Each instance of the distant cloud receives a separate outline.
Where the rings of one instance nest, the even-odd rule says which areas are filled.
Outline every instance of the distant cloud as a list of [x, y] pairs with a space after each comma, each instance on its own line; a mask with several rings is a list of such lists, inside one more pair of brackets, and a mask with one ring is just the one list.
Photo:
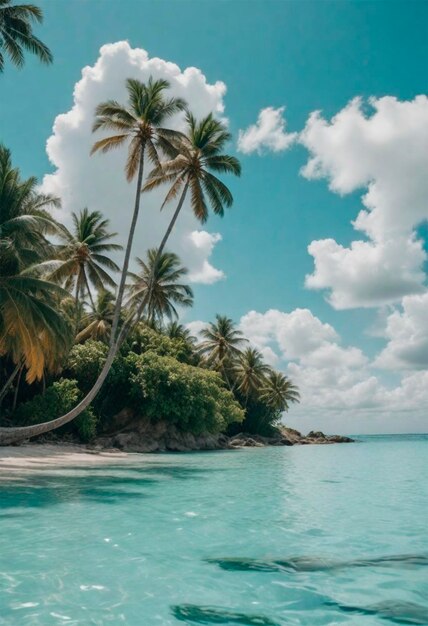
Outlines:
[[348, 248], [331, 239], [313, 241], [308, 249], [315, 262], [314, 272], [305, 279], [308, 288], [329, 290], [329, 302], [337, 309], [360, 307], [375, 307], [400, 301], [402, 297], [423, 292], [425, 280], [423, 265], [427, 257], [422, 241], [418, 240], [415, 231], [416, 227], [428, 218], [428, 97], [420, 95], [411, 101], [400, 101], [393, 97], [373, 98], [369, 101], [373, 113], [366, 114], [361, 98], [354, 99], [329, 122], [318, 112], [311, 115], [298, 140], [310, 151], [310, 157], [301, 174], [308, 179], [327, 178], [331, 191], [343, 195], [366, 188], [366, 192], [362, 197], [363, 208], [353, 223], [354, 228], [364, 234], [365, 239], [353, 241]]
[[403, 299], [401, 310], [396, 309], [387, 317], [384, 337], [389, 340], [387, 345], [374, 362], [377, 367], [393, 369], [428, 369], [428, 291], [421, 295], [409, 296]]
[[[371, 363], [367, 356], [357, 346], [341, 346], [341, 339], [336, 330], [328, 323], [324, 323], [308, 309], [296, 309], [290, 312], [271, 310], [264, 313], [251, 311], [242, 317], [239, 323], [240, 328], [254, 346], [263, 352], [267, 350], [275, 356], [275, 367], [281, 369], [298, 384], [302, 397], [302, 406], [293, 408], [291, 415], [305, 415], [315, 410], [318, 422], [326, 415], [325, 411], [364, 412], [374, 410], [378, 412], [403, 411], [413, 411], [415, 415], [425, 408], [428, 398], [428, 371], [403, 374], [400, 382], [394, 386], [387, 386], [375, 371], [376, 363]], [[420, 309], [418, 315], [423, 313]]]
[[[77, 211], [86, 206], [91, 210], [100, 210], [111, 222], [111, 227], [119, 233], [120, 240], [124, 242], [130, 222], [135, 192], [135, 184], [127, 184], [123, 171], [126, 155], [125, 148], [105, 155], [89, 156], [91, 146], [95, 138], [91, 130], [96, 105], [103, 100], [110, 99], [126, 102], [125, 80], [130, 77], [146, 81], [151, 74], [156, 78], [166, 78], [171, 84], [170, 95], [183, 97], [190, 103], [196, 116], [200, 117], [212, 112], [224, 118], [224, 96], [227, 88], [221, 81], [210, 85], [200, 69], [190, 67], [183, 70], [173, 63], [159, 58], [150, 58], [147, 52], [140, 48], [132, 48], [126, 40], [102, 46], [97, 60], [94, 65], [83, 68], [81, 78], [74, 87], [74, 102], [70, 110], [56, 117], [52, 134], [47, 141], [47, 153], [56, 170], [43, 178], [42, 190], [61, 196], [63, 208], [57, 216], [66, 221], [70, 219], [71, 211]], [[201, 230], [187, 203], [181, 214], [168, 246], [178, 254], [189, 269], [189, 275], [192, 282], [211, 283], [224, 277], [224, 273], [209, 262], [215, 245], [221, 238], [218, 234]], [[168, 205], [161, 213], [159, 208], [167, 190], [161, 189], [142, 196], [141, 212], [134, 245], [133, 256], [143, 256], [148, 248], [159, 244], [172, 210]], [[171, 127], [182, 128], [184, 116], [178, 114], [171, 122]]]
[[245, 130], [240, 130], [238, 140], [238, 150], [243, 153], [248, 154], [256, 152], [261, 155], [264, 152], [272, 152], [276, 153], [285, 151], [294, 143], [297, 137], [297, 133], [290, 133], [286, 132], [286, 122], [284, 118], [285, 107], [276, 108], [268, 107], [260, 111], [256, 124], [250, 126]]
[[201, 331], [207, 327], [208, 326], [207, 322], [204, 322], [199, 320], [195, 320], [190, 322], [185, 325], [188, 330], [190, 331], [191, 335], [195, 337], [198, 341], [202, 341]]

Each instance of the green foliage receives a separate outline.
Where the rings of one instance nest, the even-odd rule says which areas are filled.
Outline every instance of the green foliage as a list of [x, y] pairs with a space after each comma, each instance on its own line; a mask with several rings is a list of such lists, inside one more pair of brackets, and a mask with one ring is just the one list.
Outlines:
[[90, 340], [82, 344], [75, 345], [70, 352], [66, 368], [67, 372], [71, 374], [71, 377], [77, 381], [80, 390], [86, 393], [91, 388], [101, 371], [108, 352], [108, 346], [100, 341]]
[[243, 421], [244, 413], [235, 400], [232, 393], [225, 389], [221, 378], [217, 373], [184, 364], [169, 356], [160, 356], [150, 351], [140, 356], [129, 358], [134, 365], [136, 371], [130, 375], [130, 397], [143, 414], [154, 420], [164, 419], [178, 426], [181, 430], [199, 434], [206, 431], [214, 433], [225, 430], [230, 423]]
[[152, 351], [161, 356], [169, 356], [174, 358], [181, 362], [193, 364], [193, 350], [191, 342], [183, 338], [171, 338], [154, 330], [144, 323], [139, 323], [128, 339], [128, 344], [131, 350], [137, 354], [141, 354], [148, 351]]
[[[78, 387], [76, 380], [62, 378], [47, 389], [45, 393], [36, 396], [31, 400], [20, 405], [14, 415], [15, 421], [20, 425], [27, 425], [40, 423], [46, 421], [47, 417], [54, 419], [59, 417], [73, 408], [79, 401], [82, 395]], [[75, 432], [82, 441], [86, 442], [91, 440], [95, 436], [96, 432], [97, 419], [91, 408], [87, 408], [73, 423], [62, 428], [57, 432]]]

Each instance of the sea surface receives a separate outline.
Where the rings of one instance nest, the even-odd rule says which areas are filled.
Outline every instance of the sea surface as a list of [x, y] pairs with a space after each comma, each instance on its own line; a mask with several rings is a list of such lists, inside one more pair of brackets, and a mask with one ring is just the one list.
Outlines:
[[8, 480], [4, 473], [0, 488], [0, 622], [1, 626], [100, 625], [156, 626], [214, 624], [281, 626], [428, 624], [428, 436], [364, 436], [355, 444], [248, 449], [232, 451], [135, 457], [131, 465], [43, 470], [22, 480]]

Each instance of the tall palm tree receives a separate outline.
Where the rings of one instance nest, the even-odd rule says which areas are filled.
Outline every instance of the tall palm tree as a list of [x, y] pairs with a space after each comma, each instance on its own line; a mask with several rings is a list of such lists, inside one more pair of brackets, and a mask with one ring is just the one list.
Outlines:
[[206, 328], [202, 329], [200, 333], [204, 340], [199, 344], [198, 349], [199, 353], [205, 358], [209, 366], [213, 367], [219, 371], [223, 376], [230, 388], [232, 387], [228, 371], [236, 360], [241, 354], [241, 349], [247, 340], [243, 336], [241, 332], [235, 326], [232, 320], [226, 316], [216, 315], [216, 321], [209, 324]]
[[263, 384], [265, 378], [271, 371], [269, 367], [263, 360], [262, 354], [257, 350], [253, 348], [247, 348], [240, 356], [234, 368], [234, 372], [236, 379], [238, 391], [244, 395], [247, 404], [250, 396], [258, 391]]
[[164, 79], [156, 80], [150, 77], [147, 85], [135, 79], [127, 79], [126, 86], [128, 93], [128, 105], [124, 106], [114, 100], [109, 100], [98, 105], [96, 109], [93, 130], [115, 131], [116, 135], [111, 135], [98, 141], [93, 146], [91, 154], [99, 151], [105, 153], [128, 144], [128, 156], [125, 170], [127, 179], [130, 183], [137, 175], [137, 182], [134, 209], [128, 237], [112, 328], [111, 341], [115, 343], [117, 329], [124, 292], [133, 240], [139, 213], [145, 158], [156, 166], [160, 164], [158, 149], [170, 149], [170, 142], [178, 133], [163, 127], [170, 117], [185, 109], [187, 103], [181, 98], [165, 98], [165, 92], [171, 85]]
[[58, 251], [59, 260], [45, 263], [47, 269], [55, 268], [48, 274], [50, 279], [64, 285], [65, 289], [74, 292], [76, 308], [87, 292], [94, 310], [95, 305], [91, 291], [90, 281], [97, 290], [101, 290], [106, 286], [114, 287], [116, 283], [106, 270], [117, 272], [121, 270], [118, 266], [106, 253], [121, 250], [123, 246], [110, 242], [118, 234], [109, 232], [109, 220], [105, 219], [99, 211], [90, 212], [86, 207], [79, 215], [72, 213], [73, 225], [72, 232], [63, 225], [58, 234], [61, 241]]
[[61, 205], [59, 199], [49, 194], [42, 194], [37, 191], [37, 179], [33, 177], [22, 179], [19, 169], [13, 166], [10, 150], [0, 144], [0, 241], [8, 241], [14, 248], [17, 259], [22, 267], [26, 267], [31, 263], [39, 262], [52, 252], [52, 247], [47, 240], [45, 235], [57, 233], [59, 226], [46, 210], [50, 208], [57, 208]]
[[15, 66], [22, 67], [25, 61], [24, 50], [28, 51], [36, 55], [42, 62], [47, 64], [52, 63], [53, 57], [51, 52], [48, 47], [33, 34], [32, 25], [36, 22], [41, 23], [43, 20], [43, 13], [41, 9], [34, 5], [15, 5], [12, 0], [0, 0], [0, 72], [4, 71], [4, 53], [8, 55]]
[[281, 412], [288, 411], [290, 403], [298, 403], [300, 400], [300, 395], [297, 386], [293, 384], [291, 380], [286, 376], [279, 372], [271, 370], [265, 378], [260, 390], [260, 399], [275, 411]]
[[[172, 183], [163, 203], [161, 209], [181, 194], [176, 208], [158, 249], [158, 254], [161, 255], [182, 208], [189, 189], [192, 210], [197, 219], [202, 223], [207, 222], [209, 205], [215, 214], [223, 216], [225, 207], [232, 207], [233, 197], [230, 191], [222, 181], [212, 173], [231, 173], [240, 177], [241, 169], [239, 161], [234, 157], [222, 153], [225, 144], [232, 138], [225, 125], [210, 114], [198, 122], [191, 112], [186, 112], [187, 133], [168, 138], [170, 143], [165, 145], [164, 150], [173, 158], [158, 165], [150, 174], [143, 191], [149, 191], [165, 184]], [[150, 299], [150, 285], [146, 297], [142, 302], [137, 312], [137, 321], [141, 315], [145, 305]], [[123, 334], [128, 329], [125, 323]]]
[[[104, 138], [94, 144], [92, 153], [99, 151], [105, 152], [129, 142], [126, 170], [128, 181], [137, 176], [137, 184], [134, 208], [128, 238], [112, 324], [109, 352], [101, 372], [93, 387], [79, 403], [66, 414], [48, 422], [19, 428], [0, 428], [0, 442], [10, 443], [51, 431], [69, 422], [79, 415], [94, 399], [107, 376], [118, 350], [120, 336], [116, 336], [121, 310], [134, 234], [140, 206], [140, 198], [144, 169], [144, 161], [146, 154], [150, 161], [157, 164], [159, 160], [156, 148], [168, 149], [170, 139], [175, 136], [174, 131], [165, 129], [162, 125], [173, 115], [184, 109], [186, 105], [182, 99], [174, 98], [165, 99], [164, 92], [170, 86], [167, 81], [150, 79], [146, 85], [136, 80], [128, 79], [126, 84], [129, 97], [129, 106], [123, 106], [115, 101], [108, 101], [99, 105], [96, 110], [96, 119], [92, 130], [112, 130], [119, 134]], [[124, 324], [120, 333], [123, 339], [129, 329]]]
[[0, 356], [6, 355], [17, 365], [24, 365], [27, 370], [26, 379], [30, 383], [41, 379], [45, 369], [54, 370], [68, 352], [71, 340], [70, 326], [57, 309], [59, 297], [66, 295], [63, 289], [51, 282], [40, 279], [34, 275], [32, 267], [22, 271], [19, 258], [11, 244], [4, 241], [0, 243]]
[[150, 322], [161, 321], [165, 316], [169, 319], [177, 318], [178, 314], [174, 305], [189, 307], [193, 305], [193, 291], [188, 285], [178, 282], [189, 273], [186, 267], [181, 266], [179, 257], [175, 254], [170, 252], [164, 252], [159, 256], [156, 249], [150, 249], [147, 254], [147, 261], [137, 258], [140, 269], [138, 274], [130, 273], [133, 284], [130, 288], [131, 298], [129, 303], [138, 305], [146, 295], [151, 279], [154, 283], [151, 292], [150, 299], [147, 303], [147, 317]]
[[88, 339], [93, 339], [108, 342], [110, 338], [111, 328], [114, 312], [114, 307], [115, 299], [114, 294], [109, 291], [103, 289], [98, 291], [95, 305], [93, 309], [84, 314], [82, 321], [83, 328], [76, 336], [77, 343], [86, 341]]

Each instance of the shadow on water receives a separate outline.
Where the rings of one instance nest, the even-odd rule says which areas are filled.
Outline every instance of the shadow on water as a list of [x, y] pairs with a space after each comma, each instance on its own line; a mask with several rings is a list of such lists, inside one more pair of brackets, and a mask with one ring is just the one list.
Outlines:
[[219, 559], [206, 559], [206, 562], [217, 565], [223, 569], [229, 571], [241, 571], [276, 572], [280, 571], [289, 572], [309, 572], [339, 570], [340, 569], [358, 567], [381, 567], [392, 568], [401, 567], [405, 568], [422, 567], [428, 566], [428, 555], [424, 554], [418, 555], [411, 555], [395, 555], [366, 559], [357, 559], [345, 561], [337, 561], [323, 558], [297, 557], [284, 560], [268, 560], [229, 558]]
[[[15, 480], [7, 480], [7, 475], [3, 476], [4, 482], [0, 484], [0, 518], [10, 515], [10, 510], [14, 508], [38, 508], [78, 500], [90, 501], [107, 504], [122, 502], [126, 499], [140, 499], [150, 497], [150, 493], [142, 491], [142, 488], [159, 484], [166, 479], [178, 480], [203, 479], [205, 474], [211, 474], [212, 470], [196, 468], [169, 466], [136, 467], [128, 465], [123, 465], [112, 468], [100, 467], [87, 469], [77, 466], [63, 468], [64, 474], [58, 475], [59, 467], [54, 468], [56, 473], [20, 475], [18, 481], [12, 472], [9, 477]], [[87, 474], [76, 475], [72, 472], [87, 472]], [[131, 487], [137, 489], [132, 492]]]
[[253, 615], [237, 612], [230, 611], [226, 609], [209, 607], [187, 604], [171, 606], [172, 613], [176, 619], [189, 623], [200, 624], [238, 624], [246, 626], [280, 626], [280, 624], [267, 617], [260, 615]]
[[421, 625], [426, 626], [428, 623], [428, 609], [422, 606], [412, 603], [390, 601], [392, 602], [383, 602], [363, 607], [344, 605], [329, 600], [325, 605], [338, 609], [343, 612], [365, 616], [375, 616], [393, 623], [405, 625]]
[[[21, 483], [11, 482], [0, 485], [0, 517], [11, 517], [10, 509], [23, 508], [38, 508], [55, 505], [72, 501], [91, 501], [108, 504], [126, 500], [148, 498], [149, 494], [143, 492], [138, 488], [158, 482], [151, 479], [136, 478], [104, 476], [93, 476], [79, 477], [75, 476], [47, 477], [33, 476], [31, 481]], [[132, 486], [140, 490], [136, 491], [129, 490]]]

